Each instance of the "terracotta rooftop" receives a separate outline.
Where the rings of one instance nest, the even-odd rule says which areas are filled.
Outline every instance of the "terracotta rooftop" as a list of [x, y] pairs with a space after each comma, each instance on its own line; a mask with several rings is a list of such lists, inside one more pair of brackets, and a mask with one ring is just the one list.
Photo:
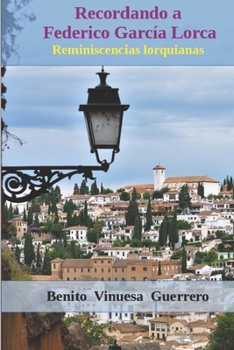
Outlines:
[[84, 267], [93, 267], [93, 264], [91, 260], [87, 259], [66, 259], [63, 264], [63, 268]]
[[218, 183], [220, 182], [209, 177], [202, 175], [199, 176], [185, 176], [173, 177], [169, 177], [163, 182], [167, 183], [176, 182], [176, 183], [185, 182], [207, 182]]
[[142, 328], [136, 325], [129, 323], [113, 323], [112, 326], [119, 330], [122, 333], [133, 333], [144, 332], [146, 331]]

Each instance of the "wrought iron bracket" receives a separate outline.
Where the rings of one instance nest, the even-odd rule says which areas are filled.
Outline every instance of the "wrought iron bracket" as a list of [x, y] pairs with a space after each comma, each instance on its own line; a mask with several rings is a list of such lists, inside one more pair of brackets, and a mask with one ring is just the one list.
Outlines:
[[48, 189], [58, 182], [65, 178], [70, 178], [76, 174], [83, 174], [84, 180], [90, 179], [94, 180], [93, 171], [102, 171], [107, 172], [110, 164], [105, 159], [100, 165], [96, 166], [24, 166], [14, 167], [2, 166], [2, 182], [3, 200], [18, 203], [29, 201], [43, 194], [48, 192]]

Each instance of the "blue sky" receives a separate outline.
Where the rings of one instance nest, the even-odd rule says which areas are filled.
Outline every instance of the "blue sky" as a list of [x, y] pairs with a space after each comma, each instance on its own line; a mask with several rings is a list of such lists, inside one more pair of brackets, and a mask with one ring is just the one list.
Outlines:
[[[118, 88], [122, 104], [130, 104], [129, 110], [125, 112], [119, 153], [107, 173], [95, 173], [98, 185], [115, 189], [128, 184], [153, 183], [153, 167], [159, 163], [166, 167], [166, 176], [205, 175], [221, 181], [228, 175], [234, 175], [233, 153], [234, 145], [234, 67], [124, 67], [109, 66], [104, 69], [111, 74], [107, 79], [107, 83], [114, 88]], [[3, 116], [11, 131], [26, 142], [21, 148], [12, 141], [9, 148], [3, 151], [3, 165], [96, 165], [95, 156], [90, 151], [83, 115], [78, 110], [78, 106], [87, 102], [87, 89], [98, 85], [98, 78], [95, 74], [102, 67], [34, 67], [8, 67], [3, 83], [7, 86], [7, 107]], [[78, 175], [69, 181], [65, 180], [59, 183], [64, 194], [72, 193], [75, 183], [81, 184], [82, 177]]]

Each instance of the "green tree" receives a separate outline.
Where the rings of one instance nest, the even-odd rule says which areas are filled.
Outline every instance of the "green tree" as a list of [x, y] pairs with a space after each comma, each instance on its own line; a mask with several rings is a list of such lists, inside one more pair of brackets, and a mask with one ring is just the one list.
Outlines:
[[23, 214], [23, 221], [27, 222], [25, 221], [27, 221], [26, 211], [24, 207]]
[[32, 235], [29, 233], [27, 233], [25, 237], [24, 254], [24, 258], [26, 266], [27, 265], [31, 265], [32, 262], [35, 258], [34, 248], [32, 242]]
[[30, 207], [28, 210], [28, 215], [27, 222], [28, 226], [31, 226], [33, 222], [32, 208]]
[[73, 191], [73, 195], [79, 194], [79, 188], [77, 183], [75, 183]]
[[159, 244], [161, 247], [165, 245], [167, 242], [167, 237], [169, 234], [169, 220], [167, 215], [165, 215], [163, 220], [160, 226], [159, 231]]
[[122, 247], [122, 243], [118, 238], [114, 241], [113, 246], [114, 247]]
[[214, 261], [218, 259], [218, 254], [215, 250], [211, 250], [207, 252], [207, 261], [210, 262]]
[[185, 249], [185, 247], [183, 247], [182, 254], [182, 273], [186, 273], [187, 271], [187, 257]]
[[37, 247], [36, 262], [36, 266], [38, 269], [41, 265], [41, 261], [40, 250], [40, 244], [38, 244]]
[[85, 195], [85, 194], [89, 194], [89, 189], [87, 185], [86, 186], [86, 182], [87, 181], [83, 180], [80, 187], [80, 192], [78, 193]]
[[198, 186], [198, 188], [197, 192], [200, 197], [203, 198], [204, 198], [204, 188], [203, 183], [202, 185], [199, 181]]
[[58, 224], [53, 224], [52, 228], [51, 229], [51, 233], [58, 239], [62, 237], [62, 232], [63, 226], [61, 224], [57, 223]]
[[151, 226], [153, 223], [152, 219], [151, 204], [150, 198], [149, 197], [148, 202], [146, 214], [146, 219], [145, 230], [148, 231], [150, 230]]
[[191, 208], [191, 198], [189, 194], [189, 189], [187, 184], [186, 184], [182, 186], [180, 191], [179, 194], [179, 206], [183, 211], [184, 212], [189, 211], [187, 210]]
[[38, 227], [39, 227], [39, 222], [38, 213], [36, 213], [33, 224], [33, 226]]
[[136, 215], [134, 226], [134, 232], [133, 237], [134, 239], [138, 239], [139, 241], [141, 240], [142, 226], [141, 219], [139, 215], [137, 217]]
[[17, 244], [14, 255], [17, 262], [20, 263], [20, 257], [21, 251], [19, 247], [18, 246]]
[[95, 195], [99, 194], [99, 190], [97, 186], [96, 180], [94, 180], [94, 181], [91, 185], [90, 193], [91, 195]]
[[135, 224], [135, 218], [140, 215], [139, 214], [138, 206], [136, 202], [137, 201], [130, 201], [130, 203], [127, 209], [125, 216], [126, 221], [126, 225], [129, 225], [134, 226]]
[[51, 261], [49, 254], [49, 252], [48, 247], [45, 252], [43, 263], [42, 270], [42, 274], [45, 275], [51, 275], [51, 265], [50, 261]]
[[206, 350], [230, 350], [234, 349], [234, 313], [227, 313], [225, 314], [217, 317], [217, 325], [214, 331], [210, 336], [210, 341], [208, 345], [208, 349]]
[[130, 199], [130, 194], [124, 190], [124, 191], [121, 192], [120, 196], [120, 200], [123, 201], [129, 201]]
[[8, 233], [14, 236], [15, 236], [17, 232], [17, 228], [14, 224], [10, 224], [7, 230]]
[[178, 231], [177, 218], [177, 214], [175, 210], [172, 219], [170, 220], [169, 227], [169, 240], [170, 244], [174, 250], [174, 246], [176, 242], [177, 244], [179, 240]]
[[71, 253], [72, 260], [73, 259], [79, 259], [81, 257], [81, 253], [80, 244], [76, 244], [76, 241], [72, 240], [74, 241], [71, 241], [69, 245], [67, 247], [67, 251]]

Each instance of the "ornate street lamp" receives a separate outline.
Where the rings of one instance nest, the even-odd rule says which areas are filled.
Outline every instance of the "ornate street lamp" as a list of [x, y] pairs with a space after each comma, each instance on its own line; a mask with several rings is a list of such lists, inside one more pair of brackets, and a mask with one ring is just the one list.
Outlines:
[[[94, 88], [88, 89], [88, 100], [86, 105], [79, 105], [79, 111], [83, 111], [86, 123], [91, 150], [91, 153], [95, 153], [97, 161], [100, 165], [92, 166], [22, 166], [2, 167], [2, 177], [3, 199], [13, 202], [18, 203], [31, 200], [44, 193], [54, 184], [67, 177], [70, 179], [74, 174], [83, 174], [84, 179], [95, 179], [93, 176], [93, 171], [102, 171], [107, 172], [110, 165], [114, 160], [115, 153], [119, 152], [119, 148], [122, 125], [123, 114], [129, 107], [129, 105], [122, 105], [120, 101], [117, 88], [111, 88], [106, 82], [106, 78], [109, 73], [104, 72], [102, 67], [102, 71], [98, 73], [101, 83]], [[98, 151], [101, 149], [108, 149], [112, 150], [111, 161], [108, 163], [105, 159], [101, 161]], [[34, 174], [29, 174], [30, 170]]]

